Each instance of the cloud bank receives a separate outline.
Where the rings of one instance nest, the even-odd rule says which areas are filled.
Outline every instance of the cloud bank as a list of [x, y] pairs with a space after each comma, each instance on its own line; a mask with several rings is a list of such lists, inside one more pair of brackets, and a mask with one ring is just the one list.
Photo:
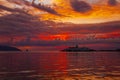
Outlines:
[[32, 5], [32, 6], [36, 8], [47, 12], [51, 14], [58, 15], [59, 15], [56, 11], [49, 6], [46, 6], [40, 3], [39, 4], [35, 4], [34, 1], [35, 0], [33, 0]]
[[[72, 23], [60, 22], [52, 21], [51, 19], [47, 20], [46, 21], [42, 19], [43, 16], [50, 17], [52, 17], [51, 16], [59, 19], [58, 17], [65, 19], [64, 18], [63, 16], [57, 16], [60, 14], [65, 14], [67, 13], [63, 13], [64, 11], [64, 7], [62, 10], [63, 10], [63, 12], [59, 12], [59, 9], [58, 11], [55, 9], [44, 5], [38, 4], [40, 5], [34, 4], [32, 4], [23, 0], [19, 1], [13, 0], [8, 0], [10, 4], [18, 4], [17, 7], [18, 5], [22, 6], [22, 8], [10, 6], [0, 4], [0, 10], [3, 11], [3, 13], [1, 13], [6, 15], [0, 15], [0, 44], [7, 44], [17, 46], [60, 46], [67, 45], [71, 46], [77, 44], [85, 45], [93, 47], [99, 46], [100, 47], [104, 47], [103, 45], [109, 46], [112, 48], [114, 47], [115, 48], [119, 47], [120, 29], [120, 21], [109, 22], [105, 23], [85, 24], [76, 24]], [[72, 1], [70, 5], [72, 6], [72, 9], [74, 9], [73, 13], [79, 15], [83, 15], [88, 18], [89, 16], [82, 13], [86, 13], [94, 9], [93, 8], [93, 7], [87, 3], [83, 1], [80, 1], [78, 2], [74, 0], [75, 1], [70, 0]], [[47, 12], [47, 14], [42, 15], [42, 14], [38, 16], [38, 15], [31, 14], [28, 12], [33, 10], [31, 9], [36, 9], [36, 8], [40, 11]], [[72, 13], [71, 9], [68, 9], [69, 14], [71, 14]], [[118, 12], [116, 8], [112, 7], [112, 9], [114, 9]], [[5, 13], [4, 12], [9, 12], [9, 14]], [[104, 13], [108, 16], [107, 12]], [[109, 6], [107, 6], [107, 9], [109, 9]], [[76, 16], [76, 15], [72, 15], [72, 16]], [[80, 18], [84, 16], [82, 16], [81, 17], [77, 17]], [[26, 11], [27, 8], [28, 11]]]

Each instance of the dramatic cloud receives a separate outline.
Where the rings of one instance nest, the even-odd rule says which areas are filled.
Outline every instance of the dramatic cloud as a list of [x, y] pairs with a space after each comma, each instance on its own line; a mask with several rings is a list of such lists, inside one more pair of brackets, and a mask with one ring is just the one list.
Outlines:
[[0, 4], [0, 9], [3, 10], [11, 12], [17, 12], [24, 13], [24, 11], [20, 9], [14, 9], [1, 5]]
[[108, 33], [115, 32], [119, 32], [120, 28], [120, 21], [116, 22], [109, 22], [105, 23], [93, 24], [80, 24], [82, 25], [78, 24], [70, 24], [63, 26], [65, 27], [60, 27], [59, 30], [63, 32], [76, 33], [85, 34], [94, 33], [98, 34], [96, 33]]
[[32, 6], [36, 8], [47, 12], [55, 15], [59, 15], [56, 11], [49, 6], [42, 5], [41, 3], [37, 4], [34, 3], [34, 0], [33, 0], [32, 5]]
[[47, 33], [47, 30], [50, 28], [46, 28], [47, 25], [45, 23], [38, 20], [36, 20], [38, 19], [26, 13], [25, 15], [25, 13], [21, 13], [17, 14], [14, 13], [14, 14], [7, 15], [2, 17], [0, 17], [0, 34], [5, 35], [3, 36], [8, 36], [12, 35], [21, 36], [19, 35], [24, 36], [31, 35], [35, 35], [40, 32], [42, 33], [44, 33], [42, 32]]
[[30, 3], [28, 1], [24, 0], [7, 0], [8, 2], [13, 3], [20, 5], [28, 5], [29, 7]]
[[89, 4], [83, 1], [75, 0], [71, 0], [70, 3], [71, 1], [71, 5], [74, 10], [80, 12], [87, 12], [91, 10], [92, 8]]
[[[63, 1], [63, 3], [59, 3], [54, 6], [50, 6], [35, 2], [31, 3], [33, 1], [23, 0], [6, 0], [4, 1], [0, 2], [0, 44], [7, 44], [21, 47], [30, 46], [50, 47], [51, 46], [62, 46], [66, 45], [71, 46], [77, 44], [93, 47], [99, 46], [100, 47], [105, 47], [102, 45], [106, 45], [106, 47], [111, 47], [111, 50], [114, 46], [114, 48], [119, 47], [120, 40], [120, 23], [119, 18], [120, 14], [119, 5], [112, 7], [105, 4], [101, 4], [101, 6], [95, 5], [97, 4], [92, 5], [92, 1], [90, 4], [84, 0], [81, 1], [77, 0], [70, 0], [70, 4], [69, 5], [69, 0], [65, 1], [61, 0], [59, 1]], [[110, 6], [113, 2], [108, 2]], [[108, 20], [112, 18], [111, 22]], [[101, 20], [104, 22], [100, 23], [100, 21]], [[94, 22], [89, 24], [88, 25], [89, 22]], [[73, 22], [78, 22], [77, 24]], [[64, 15], [65, 16], [60, 16], [60, 15]], [[67, 23], [67, 22], [71, 22], [72, 23]], [[115, 5], [117, 4], [115, 1]], [[5, 13], [8, 12], [10, 13]], [[115, 20], [112, 19], [114, 18]]]

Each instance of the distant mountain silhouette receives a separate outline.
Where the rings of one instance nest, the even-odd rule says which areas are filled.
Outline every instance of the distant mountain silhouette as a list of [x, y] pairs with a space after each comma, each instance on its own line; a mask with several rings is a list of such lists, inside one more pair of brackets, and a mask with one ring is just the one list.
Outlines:
[[60, 51], [71, 52], [82, 52], [83, 50], [83, 52], [96, 51], [105, 52], [103, 51], [115, 52], [119, 52], [120, 50], [120, 49], [110, 50], [96, 50], [85, 47], [80, 47], [77, 45], [74, 47], [69, 47], [65, 49], [64, 49]]
[[0, 45], [0, 51], [21, 51], [21, 50], [15, 47], [7, 46]]
[[61, 50], [67, 52], [74, 52], [87, 51], [96, 51], [96, 50], [85, 47], [78, 47], [78, 45], [74, 46], [76, 47], [69, 47], [65, 49]]
[[116, 51], [120, 51], [120, 49], [116, 49]]

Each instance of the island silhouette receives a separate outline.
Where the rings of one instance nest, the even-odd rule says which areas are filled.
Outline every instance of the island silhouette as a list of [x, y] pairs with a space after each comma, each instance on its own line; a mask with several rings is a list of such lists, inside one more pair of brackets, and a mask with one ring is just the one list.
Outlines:
[[115, 51], [119, 52], [120, 50], [120, 49], [110, 50], [96, 50], [86, 47], [80, 47], [77, 45], [73, 47], [69, 47], [62, 50], [60, 51], [69, 52], [84, 52], [97, 51], [104, 51], [102, 52], [106, 51], [110, 51], [109, 52]]
[[74, 52], [87, 51], [96, 51], [96, 50], [85, 47], [80, 47], [77, 45], [74, 47], [69, 47], [65, 49], [61, 50], [63, 51], [70, 52]]
[[0, 51], [21, 51], [21, 50], [15, 47], [10, 46], [0, 45]]

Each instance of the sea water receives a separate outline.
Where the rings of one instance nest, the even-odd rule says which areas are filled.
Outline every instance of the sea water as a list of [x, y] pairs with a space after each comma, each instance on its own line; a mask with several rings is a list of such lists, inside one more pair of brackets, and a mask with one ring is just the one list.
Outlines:
[[50, 51], [44, 52], [44, 51], [42, 52], [0, 52], [0, 80], [120, 80], [120, 53], [118, 52], [58, 52]]

